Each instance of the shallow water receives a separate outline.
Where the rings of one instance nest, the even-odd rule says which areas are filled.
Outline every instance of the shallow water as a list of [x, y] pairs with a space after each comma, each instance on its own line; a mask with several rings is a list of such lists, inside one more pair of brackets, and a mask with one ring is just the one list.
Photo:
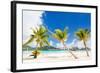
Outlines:
[[41, 53], [65, 53], [67, 51], [61, 50], [55, 50], [57, 51], [53, 50], [49, 50], [51, 51], [41, 51]]
[[[52, 50], [46, 51], [42, 50], [44, 51], [40, 51], [40, 53], [45, 53], [43, 54], [52, 53], [65, 53], [67, 51], [63, 50]], [[32, 51], [23, 51], [23, 54], [32, 53]]]
[[[48, 50], [50, 51], [46, 50], [47, 51], [44, 50], [39, 52], [42, 53], [46, 54], [45, 53], [47, 54], [48, 53], [64, 53], [68, 51], [66, 50]], [[23, 54], [32, 53], [32, 51], [23, 51]], [[86, 50], [81, 50], [84, 52]], [[73, 52], [74, 52], [74, 51], [73, 50]], [[81, 52], [81, 51], [80, 50], [80, 52]]]

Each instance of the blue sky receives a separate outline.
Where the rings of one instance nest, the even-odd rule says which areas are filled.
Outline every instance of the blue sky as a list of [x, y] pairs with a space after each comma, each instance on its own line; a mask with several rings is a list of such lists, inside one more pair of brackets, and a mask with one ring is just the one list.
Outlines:
[[[66, 27], [68, 27], [68, 32], [69, 36], [67, 42], [68, 43], [72, 42], [72, 41], [75, 37], [74, 32], [75, 34], [75, 30], [76, 31], [80, 28], [86, 29], [84, 28], [86, 28], [90, 30], [91, 26], [91, 17], [90, 13], [83, 13], [69, 12], [57, 12], [45, 11], [42, 16], [43, 24], [47, 26], [50, 31], [54, 32], [55, 29], [61, 29], [62, 30]], [[52, 40], [56, 42], [58, 41], [54, 40]]]
[[[54, 32], [55, 29], [59, 29], [64, 30], [65, 27], [69, 28], [68, 29], [68, 40], [66, 42], [67, 46], [68, 44], [71, 45], [75, 45], [81, 47], [85, 46], [83, 45], [84, 44], [76, 40], [75, 33], [74, 35], [75, 31], [76, 31], [80, 28], [86, 29], [86, 28], [90, 30], [91, 28], [91, 14], [89, 13], [84, 13], [80, 12], [82, 13], [76, 12], [78, 13], [74, 12], [60, 12], [56, 11], [58, 12], [54, 11], [40, 11], [28, 10], [24, 10], [23, 13], [23, 42], [25, 42], [29, 39], [31, 34], [32, 34], [32, 32], [31, 28], [33, 28], [35, 31], [35, 29], [40, 27], [40, 25], [42, 25], [46, 26], [49, 30], [49, 31]], [[56, 47], [58, 46], [58, 47], [62, 46], [58, 41], [51, 37], [50, 36], [49, 41], [52, 45]], [[36, 42], [35, 41], [30, 44], [33, 48], [34, 47], [36, 46]], [[90, 46], [91, 42], [90, 38], [89, 41], [88, 45]]]

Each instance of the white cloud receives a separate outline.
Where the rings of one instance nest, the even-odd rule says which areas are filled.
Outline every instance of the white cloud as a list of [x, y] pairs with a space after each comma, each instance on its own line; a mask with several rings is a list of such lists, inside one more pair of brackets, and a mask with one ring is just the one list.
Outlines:
[[57, 48], [64, 49], [64, 47], [62, 43], [57, 43], [56, 46]]
[[79, 48], [79, 49], [84, 48], [84, 46], [83, 41], [77, 41], [75, 44], [75, 46]]
[[76, 40], [75, 38], [72, 42], [67, 44], [67, 47], [70, 48], [74, 46], [75, 46]]
[[53, 46], [53, 42], [54, 41], [50, 40], [50, 45]]
[[[75, 45], [79, 48], [83, 48], [84, 46], [83, 41], [77, 41], [77, 43]], [[89, 38], [86, 43], [87, 47], [91, 48], [91, 40]]]
[[[29, 44], [27, 45], [34, 47], [36, 47], [37, 43], [34, 41]], [[28, 38], [24, 40], [24, 44], [26, 42], [31, 38], [29, 36]]]
[[88, 47], [91, 48], [91, 39], [88, 39], [87, 44]]
[[[81, 48], [80, 49], [84, 47], [83, 41], [80, 41], [76, 39], [72, 39], [74, 40], [70, 43], [66, 44], [68, 48], [75, 47]], [[91, 48], [91, 39], [88, 39], [87, 43], [86, 41], [87, 47]]]
[[[42, 25], [42, 20], [41, 19], [43, 12], [44, 11], [23, 11], [23, 40], [24, 42], [27, 38], [28, 40], [28, 38], [32, 33], [31, 27], [33, 29], [39, 28], [40, 25]], [[34, 44], [34, 43], [33, 42], [33, 44]]]

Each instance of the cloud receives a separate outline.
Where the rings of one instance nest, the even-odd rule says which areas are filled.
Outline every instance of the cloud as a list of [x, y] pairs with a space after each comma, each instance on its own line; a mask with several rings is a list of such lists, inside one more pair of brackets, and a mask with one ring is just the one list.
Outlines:
[[[36, 47], [37, 43], [34, 41], [29, 44], [27, 45], [34, 47]], [[28, 41], [30, 38], [31, 37], [26, 37], [28, 38], [24, 40], [24, 43]]]
[[75, 46], [76, 40], [77, 39], [73, 39], [73, 41], [72, 42], [67, 44], [67, 47], [71, 48], [71, 47]]
[[[41, 11], [23, 11], [23, 41], [27, 40], [28, 38], [29, 40], [29, 37], [32, 33], [31, 27], [32, 29], [36, 29], [37, 28], [38, 29], [41, 24], [42, 26], [42, 18], [41, 20], [42, 14], [45, 12]], [[33, 44], [34, 44], [34, 43], [33, 42]]]
[[53, 42], [54, 41], [50, 40], [50, 45], [53, 46]]
[[83, 41], [78, 41], [75, 43], [75, 47], [78, 47], [80, 49], [84, 47]]
[[88, 47], [91, 48], [91, 39], [88, 39], [87, 44]]
[[[80, 41], [76, 39], [72, 39], [74, 40], [70, 43], [68, 43], [66, 44], [68, 48], [75, 47], [81, 48], [80, 49], [84, 47], [83, 41]], [[91, 48], [91, 39], [88, 39], [86, 43], [87, 45], [87, 47]]]
[[[77, 41], [76, 45], [75, 43], [76, 47], [81, 48], [85, 47], [84, 46], [83, 41]], [[91, 48], [91, 40], [89, 38], [86, 43], [87, 47]]]
[[62, 43], [56, 43], [56, 48], [64, 49], [64, 47]]

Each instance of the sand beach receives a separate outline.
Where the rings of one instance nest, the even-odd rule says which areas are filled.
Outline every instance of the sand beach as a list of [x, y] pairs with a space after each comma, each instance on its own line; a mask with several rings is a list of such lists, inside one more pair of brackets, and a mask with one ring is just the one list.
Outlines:
[[[60, 62], [67, 61], [65, 62], [70, 61], [78, 61], [91, 60], [91, 55], [89, 57], [86, 55], [86, 51], [72, 51], [78, 58], [79, 59], [75, 59], [68, 51], [58, 53], [52, 52], [54, 53], [41, 53], [35, 60], [33, 56], [30, 56], [31, 52], [32, 51], [28, 52], [27, 51], [23, 53], [23, 63], [35, 63], [33, 62], [39, 63], [52, 62]], [[89, 50], [89, 54], [91, 54], [91, 53]]]

